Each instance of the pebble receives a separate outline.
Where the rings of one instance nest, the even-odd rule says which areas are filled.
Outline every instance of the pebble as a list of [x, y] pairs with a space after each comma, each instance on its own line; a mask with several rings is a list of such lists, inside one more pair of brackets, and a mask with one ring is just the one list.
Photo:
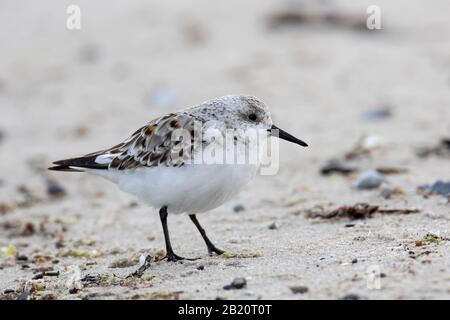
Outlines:
[[439, 180], [429, 187], [429, 191], [434, 194], [444, 195], [445, 196], [450, 195], [450, 182], [446, 182]]
[[382, 107], [376, 108], [369, 110], [362, 114], [362, 118], [367, 121], [373, 121], [384, 120], [391, 117], [392, 116], [392, 112], [390, 107], [388, 106], [384, 106]]
[[57, 182], [53, 181], [48, 181], [47, 184], [47, 193], [50, 197], [57, 198], [62, 197], [66, 195], [66, 190], [60, 185]]
[[351, 262], [353, 264], [355, 264], [359, 261], [357, 259], [353, 259]]
[[71, 288], [69, 291], [70, 294], [74, 294], [78, 293], [79, 289], [75, 288]]
[[204, 270], [205, 269], [204, 265], [201, 265], [197, 267], [197, 270]]
[[25, 255], [18, 255], [16, 258], [16, 260], [21, 261], [28, 261], [28, 257]]
[[278, 229], [278, 227], [276, 223], [274, 222], [268, 226], [269, 231], [270, 230], [274, 230]]
[[288, 288], [290, 289], [292, 293], [297, 294], [303, 294], [308, 292], [309, 290], [309, 288], [305, 286], [292, 286]]
[[241, 289], [245, 287], [246, 287], [247, 283], [246, 279], [242, 277], [236, 277], [231, 284], [227, 285], [226, 285], [222, 288], [226, 290], [237, 289]]
[[383, 182], [387, 182], [386, 178], [376, 170], [372, 170], [364, 173], [360, 176], [357, 182], [356, 187], [361, 190], [366, 190], [375, 189], [379, 187], [380, 187]]
[[32, 279], [34, 280], [41, 279], [44, 277], [44, 273], [41, 272], [41, 273], [36, 274]]
[[236, 204], [233, 208], [233, 211], [236, 213], [240, 212], [245, 210], [245, 207], [244, 206], [240, 204]]
[[326, 165], [321, 168], [320, 173], [323, 175], [328, 175], [336, 173], [346, 176], [352, 173], [357, 171], [357, 169], [353, 167], [348, 166], [342, 163], [338, 160], [330, 160]]
[[16, 291], [12, 289], [5, 289], [3, 292], [4, 294], [8, 294], [13, 293]]

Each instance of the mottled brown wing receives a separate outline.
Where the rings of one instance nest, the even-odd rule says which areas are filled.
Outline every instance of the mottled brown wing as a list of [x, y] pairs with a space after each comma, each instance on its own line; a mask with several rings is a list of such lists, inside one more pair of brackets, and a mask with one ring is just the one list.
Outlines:
[[183, 154], [184, 147], [182, 141], [172, 139], [173, 132], [178, 129], [185, 129], [191, 140], [189, 143], [193, 142], [194, 130], [194, 119], [188, 115], [184, 114], [170, 114], [154, 120], [139, 129], [126, 140], [122, 143], [114, 147], [97, 154], [107, 162], [109, 157], [111, 160], [108, 167], [120, 170], [125, 170], [140, 167], [150, 167], [162, 165], [167, 166], [183, 166], [185, 158]]

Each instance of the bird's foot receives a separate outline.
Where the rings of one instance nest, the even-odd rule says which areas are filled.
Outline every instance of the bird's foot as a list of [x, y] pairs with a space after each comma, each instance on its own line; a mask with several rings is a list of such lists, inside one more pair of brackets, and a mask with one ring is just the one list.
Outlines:
[[186, 260], [187, 261], [194, 261], [200, 259], [198, 258], [187, 258], [176, 255], [174, 252], [168, 252], [164, 258], [162, 259], [167, 259], [167, 261], [174, 262]]
[[209, 246], [208, 247], [208, 251], [209, 255], [213, 255], [214, 253], [218, 255], [221, 255], [225, 253], [225, 251], [218, 248], [213, 245]]

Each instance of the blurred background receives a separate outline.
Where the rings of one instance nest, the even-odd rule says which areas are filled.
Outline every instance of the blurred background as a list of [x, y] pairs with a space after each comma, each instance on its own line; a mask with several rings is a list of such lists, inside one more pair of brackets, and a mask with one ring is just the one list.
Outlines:
[[[450, 179], [450, 165], [444, 139], [450, 135], [450, 4], [447, 0], [424, 1], [331, 1], [277, 1], [259, 0], [237, 1], [174, 1], [4, 0], [0, 2], [0, 221], [3, 228], [0, 247], [13, 245], [20, 251], [47, 250], [54, 255], [59, 240], [70, 248], [70, 239], [93, 238], [100, 243], [99, 251], [115, 247], [139, 249], [162, 246], [162, 240], [156, 215], [102, 180], [79, 174], [50, 174], [44, 170], [51, 161], [84, 154], [115, 145], [148, 121], [160, 115], [227, 94], [249, 94], [257, 96], [268, 105], [278, 126], [308, 142], [311, 148], [301, 149], [281, 143], [281, 166], [279, 176], [258, 178], [258, 189], [250, 186], [233, 202], [216, 211], [216, 215], [205, 219], [215, 232], [224, 231], [217, 238], [227, 246], [239, 246], [244, 235], [244, 246], [254, 246], [250, 234], [257, 234], [261, 225], [283, 217], [279, 212], [297, 211], [320, 205], [362, 201], [384, 203], [378, 192], [358, 192], [351, 188], [359, 176], [331, 178], [321, 175], [320, 170], [331, 158], [347, 159], [362, 172], [381, 166], [406, 168], [407, 174], [389, 176], [390, 187], [402, 189], [403, 195], [386, 204], [406, 207], [418, 206], [429, 212], [448, 214], [447, 200], [440, 196], [426, 201], [416, 190], [420, 186]], [[291, 239], [277, 238], [281, 246], [287, 249], [294, 240], [305, 244], [299, 233], [313, 237], [323, 233], [313, 229], [306, 231], [287, 218], [293, 229], [284, 231]], [[202, 245], [191, 229], [183, 233], [184, 218], [174, 218], [174, 241], [180, 244], [188, 238], [194, 251]], [[381, 30], [368, 30], [366, 9], [375, 3], [381, 10]], [[70, 30], [66, 27], [69, 5], [78, 5], [81, 11], [81, 30]], [[239, 228], [233, 228], [240, 217], [227, 218], [237, 204], [244, 204], [250, 218]], [[11, 266], [0, 281], [3, 288], [18, 285]], [[410, 227], [432, 228], [436, 221], [414, 220]], [[48, 235], [36, 227], [43, 222], [57, 231]], [[259, 238], [263, 251], [272, 242], [264, 232]], [[335, 298], [339, 295], [331, 290], [318, 293], [315, 297]], [[76, 221], [61, 232], [58, 219]], [[289, 297], [274, 284], [276, 289], [271, 297]], [[390, 297], [402, 297], [402, 284]], [[360, 152], [364, 155], [354, 160], [348, 152]], [[412, 230], [419, 238], [428, 230]], [[205, 291], [203, 297], [214, 298], [215, 293]], [[438, 294], [449, 294], [444, 287], [439, 287]], [[277, 260], [275, 251], [265, 257]], [[148, 242], [149, 232], [157, 241]], [[273, 272], [268, 262], [266, 273]], [[342, 288], [342, 284], [334, 282], [335, 288]], [[221, 230], [229, 222], [231, 227]]]

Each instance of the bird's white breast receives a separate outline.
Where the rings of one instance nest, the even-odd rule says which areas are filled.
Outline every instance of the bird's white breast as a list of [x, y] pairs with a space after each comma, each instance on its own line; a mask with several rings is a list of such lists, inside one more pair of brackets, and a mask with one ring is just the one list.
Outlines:
[[255, 176], [258, 166], [250, 164], [191, 164], [180, 167], [167, 167], [163, 166], [138, 168], [134, 170], [119, 171], [115, 170], [106, 170], [101, 175], [118, 184], [120, 189], [136, 196], [145, 203], [157, 209], [167, 205], [169, 213], [183, 213], [192, 214], [204, 212], [218, 207], [234, 195], [248, 182]]

